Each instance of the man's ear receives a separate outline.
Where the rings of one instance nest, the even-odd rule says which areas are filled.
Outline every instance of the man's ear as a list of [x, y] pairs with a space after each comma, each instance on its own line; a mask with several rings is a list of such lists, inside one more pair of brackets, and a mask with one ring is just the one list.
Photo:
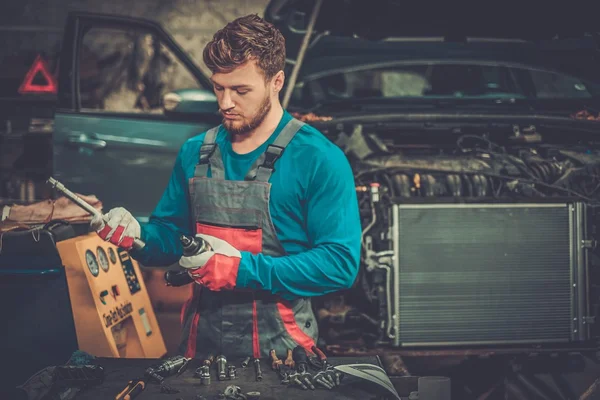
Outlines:
[[278, 93], [282, 90], [285, 80], [285, 75], [283, 70], [281, 70], [272, 78], [273, 90], [277, 93]]

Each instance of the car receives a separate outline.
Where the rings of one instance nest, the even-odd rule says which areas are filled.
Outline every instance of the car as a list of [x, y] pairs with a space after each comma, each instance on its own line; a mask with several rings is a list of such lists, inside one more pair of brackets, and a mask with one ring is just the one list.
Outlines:
[[[55, 177], [78, 192], [98, 194], [107, 209], [118, 206], [127, 208], [142, 221], [146, 221], [158, 201], [167, 182], [177, 152], [185, 140], [220, 122], [212, 87], [203, 72], [159, 24], [141, 19], [84, 13], [71, 13], [67, 20], [60, 60], [60, 84], [53, 136], [54, 170]], [[290, 111], [316, 110], [319, 105], [321, 114], [342, 115], [346, 109], [353, 113], [357, 107], [383, 107], [387, 104], [418, 104], [430, 108], [432, 98], [438, 107], [450, 100], [467, 104], [483, 100], [497, 110], [519, 100], [513, 109], [530, 107], [535, 84], [560, 77], [567, 81], [552, 84], [554, 93], [536, 92], [535, 97], [567, 100], [569, 110], [579, 111], [595, 102], [590, 93], [598, 88], [559, 74], [516, 68], [522, 55], [530, 56], [531, 43], [487, 42], [469, 43], [470, 53], [464, 53], [465, 44], [435, 40], [375, 41], [351, 37], [316, 34], [303, 61], [289, 106]], [[264, 14], [279, 26], [289, 40], [290, 59], [294, 58], [302, 27], [290, 26], [309, 11], [311, 2], [290, 2], [272, 1]], [[318, 23], [331, 20], [333, 11], [339, 9], [336, 2], [327, 2]], [[584, 57], [578, 57], [573, 63], [594, 70]], [[456, 53], [464, 60], [481, 58], [478, 63], [460, 63]], [[364, 24], [349, 24], [360, 31], [360, 26], [373, 26], [367, 17]], [[346, 27], [337, 22], [338, 33], [347, 35]], [[349, 13], [368, 15], [364, 10], [349, 9]], [[440, 86], [449, 81], [460, 89]], [[445, 74], [455, 74], [451, 80], [444, 80]], [[588, 48], [594, 38], [586, 38]], [[504, 66], [497, 65], [502, 55]], [[572, 95], [580, 102], [575, 107]], [[358, 8], [361, 2], [350, 2]], [[375, 37], [386, 36], [380, 32]]]
[[[590, 14], [545, 6], [544, 10], [504, 3], [463, 9], [456, 3], [409, 3], [392, 0], [357, 1], [347, 0], [316, 1], [272, 0], [264, 15], [283, 31], [288, 45], [289, 109], [298, 118], [314, 125], [345, 151], [354, 171], [363, 227], [361, 269], [353, 289], [316, 301], [322, 343], [334, 354], [392, 350], [407, 354], [566, 354], [574, 351], [594, 355], [598, 352], [600, 305], [600, 261], [598, 249], [600, 182], [600, 61], [598, 28]], [[77, 13], [69, 16], [61, 61], [59, 100], [54, 135], [55, 175], [74, 191], [97, 194], [107, 208], [122, 205], [143, 221], [154, 208], [168, 180], [177, 150], [185, 140], [219, 123], [214, 96], [204, 74], [158, 24], [137, 19]], [[165, 86], [161, 73], [178, 78]], [[103, 92], [106, 83], [111, 82], [114, 93]]]
[[[143, 222], [147, 220], [158, 201], [169, 179], [175, 158], [181, 146], [186, 140], [219, 123], [216, 100], [208, 80], [186, 53], [158, 23], [125, 17], [80, 13], [70, 13], [67, 20], [60, 61], [58, 102], [55, 117], [53, 143], [54, 177], [79, 193], [95, 193], [101, 198], [106, 209], [121, 206], [128, 209]], [[168, 110], [163, 105], [163, 97], [178, 89], [184, 89], [176, 98], [193, 98], [200, 109], [185, 110], [185, 105]]]

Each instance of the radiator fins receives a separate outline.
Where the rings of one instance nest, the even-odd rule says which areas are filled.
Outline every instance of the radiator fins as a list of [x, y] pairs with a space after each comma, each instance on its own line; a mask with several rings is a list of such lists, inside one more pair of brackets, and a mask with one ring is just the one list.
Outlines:
[[572, 328], [571, 321], [570, 220], [567, 205], [563, 207], [469, 207], [415, 208], [399, 206], [398, 245], [400, 272], [399, 298], [400, 342], [408, 344], [489, 343], [501, 344], [506, 343], [551, 341], [560, 342], [569, 340]]

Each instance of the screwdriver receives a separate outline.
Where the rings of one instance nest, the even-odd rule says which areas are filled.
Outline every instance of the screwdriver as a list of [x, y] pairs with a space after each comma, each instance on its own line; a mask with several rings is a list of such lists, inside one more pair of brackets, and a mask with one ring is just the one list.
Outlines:
[[307, 356], [305, 349], [301, 346], [296, 346], [293, 351], [293, 357], [296, 367], [297, 375], [301, 375], [298, 377], [296, 376], [300, 381], [302, 383], [314, 390], [315, 388], [311, 380], [311, 376], [308, 371]]
[[282, 383], [289, 383], [289, 376], [292, 372], [292, 369], [288, 366], [283, 364], [282, 360], [278, 359], [275, 350], [271, 349], [269, 353], [272, 361], [272, 368], [277, 372]]
[[145, 381], [138, 379], [129, 381], [128, 386], [121, 392], [115, 397], [115, 400], [132, 400], [145, 389]]
[[269, 353], [270, 356], [272, 361], [272, 369], [278, 371], [281, 365], [283, 365], [283, 362], [279, 359], [278, 358], [274, 349], [271, 349]]
[[293, 350], [289, 349], [287, 351], [287, 357], [285, 361], [284, 360], [284, 365], [285, 365], [293, 369], [295, 367], [295, 363], [292, 355], [292, 351]]
[[[317, 381], [324, 379], [328, 382], [325, 385], [329, 388], [333, 387], [334, 384], [339, 385], [340, 383], [340, 376], [333, 370], [333, 366], [328, 362], [327, 357], [320, 349], [315, 346], [311, 347], [312, 352], [316, 354], [320, 360], [321, 366], [321, 371], [328, 371], [324, 374], [319, 374], [315, 377]], [[328, 386], [331, 385], [331, 387]]]
[[253, 362], [254, 362], [255, 371], [255, 375], [256, 381], [262, 381], [262, 372], [260, 366], [260, 360], [259, 358], [255, 358]]
[[322, 369], [327, 369], [331, 364], [328, 362], [327, 357], [320, 349], [315, 346], [312, 346], [311, 351], [317, 355], [322, 364]]

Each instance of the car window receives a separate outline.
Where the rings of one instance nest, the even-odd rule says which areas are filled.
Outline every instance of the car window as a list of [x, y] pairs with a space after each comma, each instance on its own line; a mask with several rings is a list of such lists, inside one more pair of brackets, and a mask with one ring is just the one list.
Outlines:
[[575, 78], [556, 73], [519, 68], [511, 68], [503, 66], [453, 63], [437, 64], [408, 65], [371, 69], [356, 70], [333, 74], [302, 83], [295, 92], [295, 98], [305, 104], [341, 99], [356, 98], [445, 97], [503, 97], [571, 98], [590, 97], [591, 95], [584, 84]]
[[176, 89], [201, 88], [200, 84], [168, 47], [163, 44], [154, 34], [133, 29], [129, 30], [106, 28], [92, 28], [83, 36], [79, 60], [80, 65], [79, 88], [81, 109], [87, 111], [162, 114], [161, 99], [167, 93]]
[[547, 99], [552, 98], [590, 98], [592, 95], [585, 84], [581, 81], [573, 77], [551, 72], [532, 70], [530, 72], [532, 81], [535, 88], [537, 98]]

